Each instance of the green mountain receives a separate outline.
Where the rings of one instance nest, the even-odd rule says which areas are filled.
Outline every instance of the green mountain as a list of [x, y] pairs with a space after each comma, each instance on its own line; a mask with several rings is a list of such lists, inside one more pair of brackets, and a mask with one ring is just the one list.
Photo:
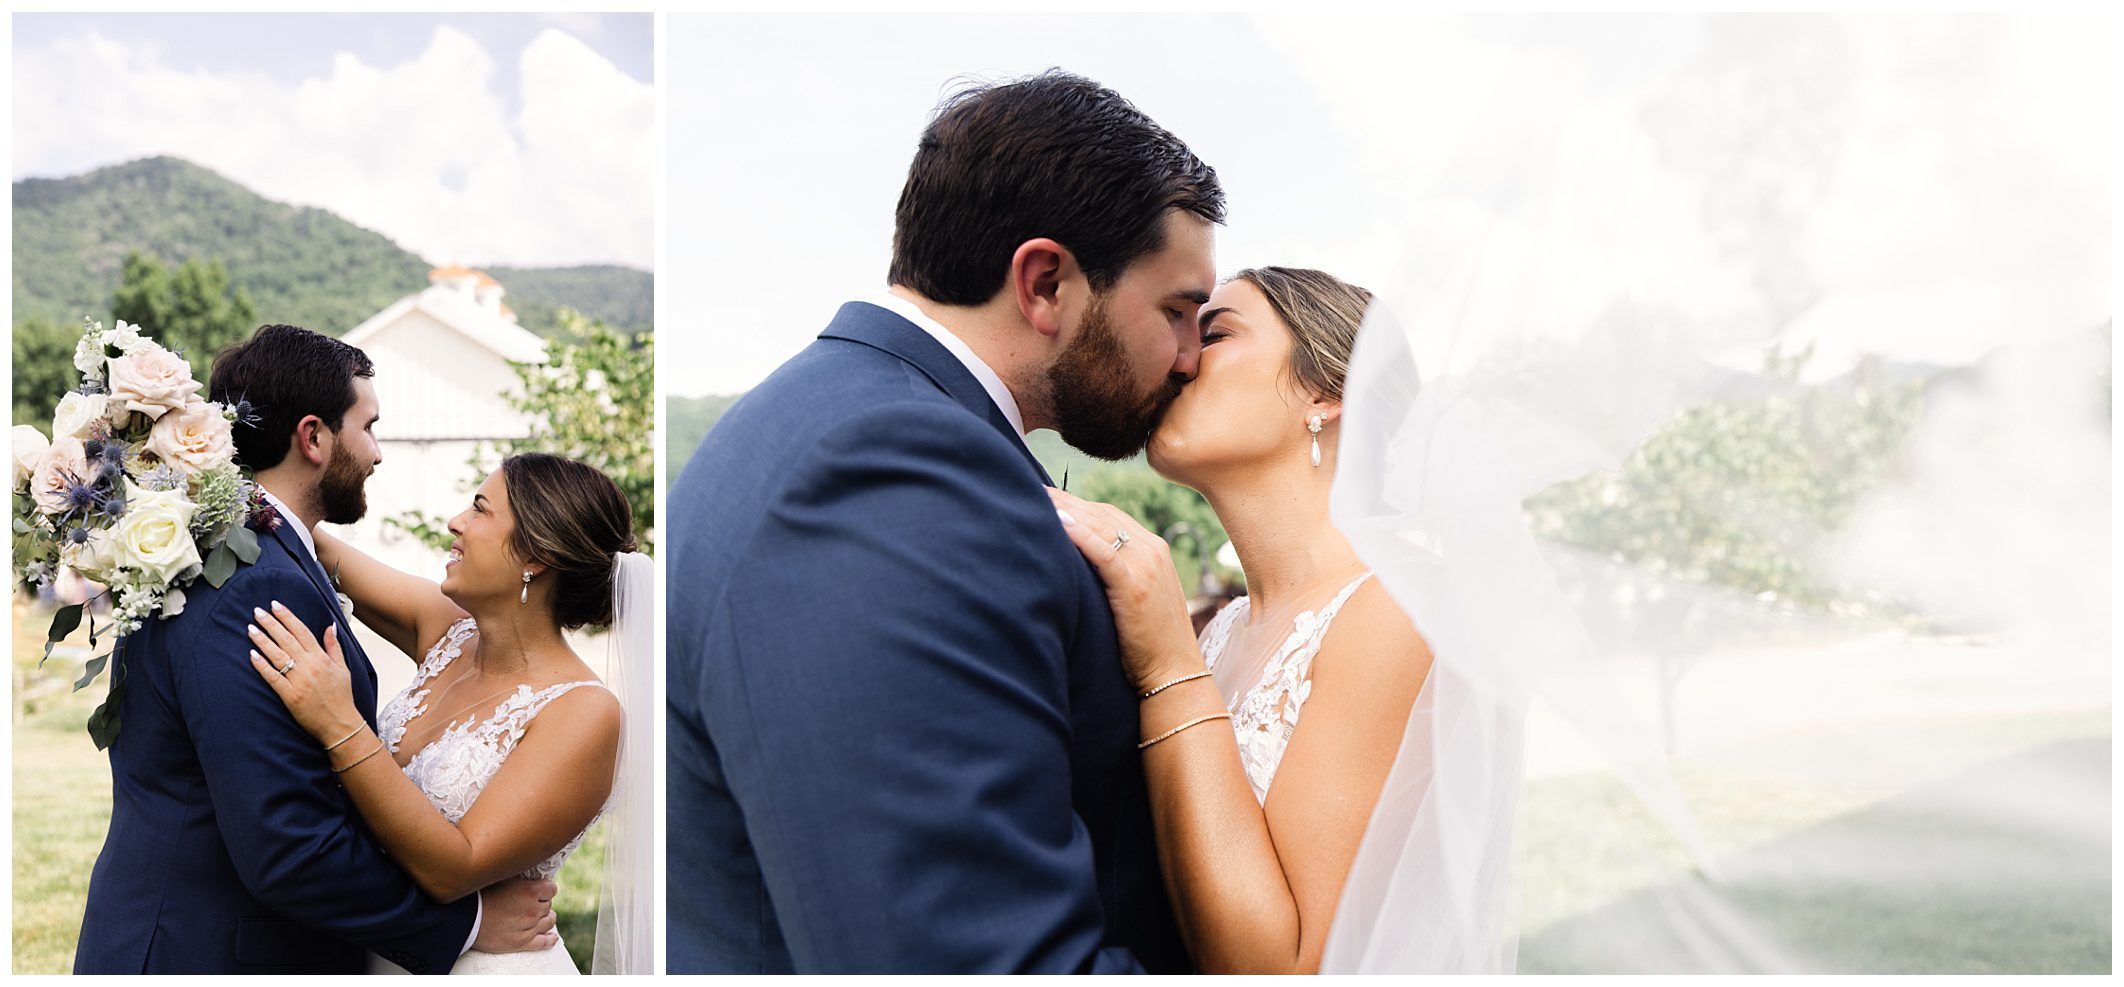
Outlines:
[[[157, 156], [60, 179], [27, 179], [13, 183], [14, 319], [42, 318], [73, 326], [86, 315], [106, 322], [126, 253], [136, 250], [157, 256], [172, 268], [188, 258], [220, 258], [235, 284], [249, 294], [261, 320], [289, 322], [338, 336], [400, 298], [424, 288], [432, 264], [383, 237], [325, 210], [273, 202], [208, 169], [176, 158]], [[550, 334], [558, 306], [572, 307], [617, 328], [637, 330], [649, 328], [652, 275], [626, 267], [490, 268], [525, 329]]]

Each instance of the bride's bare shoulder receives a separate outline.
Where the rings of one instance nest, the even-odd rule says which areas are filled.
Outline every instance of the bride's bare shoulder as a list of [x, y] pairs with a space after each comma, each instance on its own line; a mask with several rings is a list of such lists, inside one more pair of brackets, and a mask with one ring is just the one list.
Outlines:
[[1431, 668], [1431, 648], [1411, 620], [1375, 577], [1362, 583], [1343, 604], [1327, 630], [1313, 664], [1314, 679], [1353, 678], [1379, 686], [1382, 675], [1420, 684]]
[[582, 744], [616, 749], [621, 735], [624, 715], [617, 697], [607, 689], [595, 684], [579, 686], [555, 698], [540, 711], [526, 737], [542, 732], [548, 740], [557, 740], [571, 745]]

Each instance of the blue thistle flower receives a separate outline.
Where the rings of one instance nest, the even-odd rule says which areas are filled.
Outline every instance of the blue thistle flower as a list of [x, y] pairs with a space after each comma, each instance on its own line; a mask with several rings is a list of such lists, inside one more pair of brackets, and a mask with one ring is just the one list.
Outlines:
[[69, 473], [64, 491], [64, 497], [66, 505], [64, 516], [84, 516], [89, 511], [100, 507], [104, 499], [92, 484], [84, 483]]
[[89, 460], [101, 464], [107, 470], [122, 470], [128, 449], [124, 443], [117, 441], [92, 439], [84, 442], [84, 449]]
[[234, 422], [251, 427], [260, 427], [262, 423], [262, 417], [246, 397], [239, 396], [229, 408]]

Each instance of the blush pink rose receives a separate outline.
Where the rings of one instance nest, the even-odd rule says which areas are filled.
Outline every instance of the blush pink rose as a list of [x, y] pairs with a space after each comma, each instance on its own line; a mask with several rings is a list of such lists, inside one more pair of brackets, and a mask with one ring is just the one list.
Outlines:
[[108, 383], [111, 400], [123, 402], [126, 410], [144, 413], [151, 419], [159, 419], [167, 412], [180, 409], [193, 402], [202, 385], [193, 378], [191, 369], [185, 361], [165, 349], [156, 347], [113, 359], [109, 363]]
[[84, 446], [80, 439], [68, 435], [52, 443], [34, 470], [30, 483], [30, 492], [40, 512], [52, 517], [63, 512], [67, 509], [66, 491], [72, 483], [87, 479], [88, 462]]
[[232, 460], [235, 453], [231, 426], [219, 406], [201, 401], [194, 401], [181, 409], [165, 414], [156, 421], [146, 441], [147, 450], [164, 462], [189, 474], [196, 474], [218, 468]]

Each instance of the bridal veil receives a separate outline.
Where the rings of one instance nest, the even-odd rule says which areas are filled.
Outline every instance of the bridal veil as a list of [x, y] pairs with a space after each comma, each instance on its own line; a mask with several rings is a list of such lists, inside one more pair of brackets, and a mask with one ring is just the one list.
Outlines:
[[[1328, 972], [2106, 971], [2109, 953], [2109, 139], [2114, 111], [2105, 56], [2072, 23], [1999, 17], [1722, 17], [1444, 19], [1414, 24], [1483, 69], [1431, 103], [1464, 110], [1383, 122], [1447, 149], [1410, 165], [1404, 273], [1385, 284], [1358, 338], [1347, 385], [1331, 516], [1431, 645], [1436, 659], [1350, 874], [1322, 963]], [[1398, 50], [1339, 84], [1381, 88], [1427, 55], [1416, 35], [1374, 30]]]

